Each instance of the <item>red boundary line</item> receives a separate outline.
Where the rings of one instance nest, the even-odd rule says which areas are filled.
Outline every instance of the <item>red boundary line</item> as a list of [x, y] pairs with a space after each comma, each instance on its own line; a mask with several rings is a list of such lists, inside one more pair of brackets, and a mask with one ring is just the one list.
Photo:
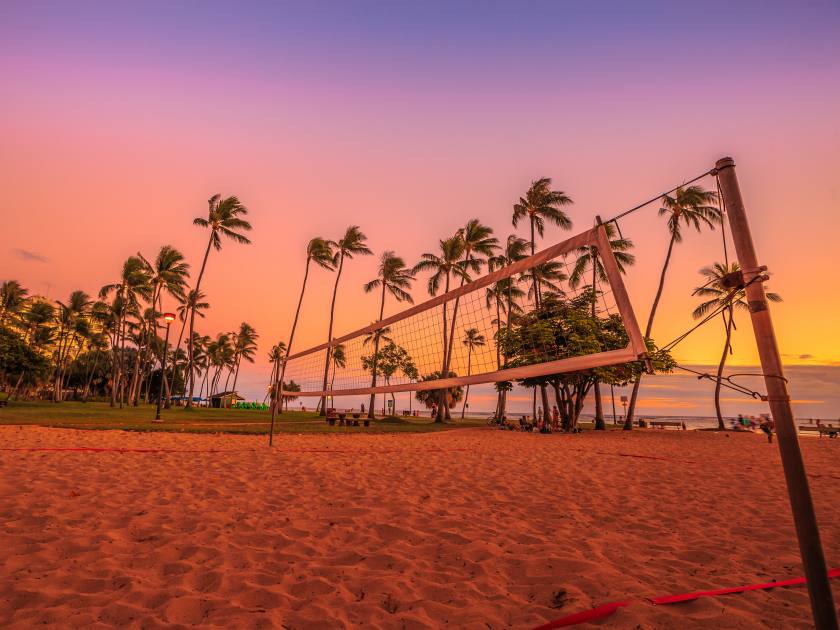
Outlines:
[[[774, 588], [801, 585], [808, 582], [805, 577], [784, 580], [765, 583], [711, 590], [691, 592], [682, 594], [645, 598], [654, 605], [664, 605], [684, 602], [694, 600], [701, 597], [717, 596], [759, 590], [766, 590]], [[556, 628], [567, 627], [608, 617], [620, 608], [628, 605], [635, 600], [625, 600], [601, 605], [586, 611], [575, 613], [536, 627], [532, 630], [552, 630]], [[840, 568], [835, 568], [828, 571], [828, 578], [840, 577]]]

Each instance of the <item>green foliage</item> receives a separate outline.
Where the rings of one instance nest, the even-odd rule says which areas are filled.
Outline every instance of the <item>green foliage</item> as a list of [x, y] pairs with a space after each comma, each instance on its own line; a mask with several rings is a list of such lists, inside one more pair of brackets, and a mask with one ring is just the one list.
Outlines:
[[22, 374], [24, 383], [33, 383], [47, 378], [50, 372], [50, 363], [47, 358], [37, 352], [22, 340], [20, 336], [6, 326], [0, 328], [0, 381], [18, 380]]
[[363, 368], [368, 371], [372, 371], [374, 364], [376, 368], [377, 375], [382, 376], [386, 379], [386, 384], [396, 374], [400, 372], [407, 378], [415, 381], [418, 377], [418, 370], [412, 358], [404, 348], [390, 341], [376, 353], [369, 356], [362, 356], [362, 362]]
[[[416, 392], [415, 398], [425, 406], [430, 409], [433, 404], [439, 403], [441, 398], [441, 390], [421, 390]], [[451, 408], [463, 399], [463, 386], [455, 386], [447, 389], [448, 404]], [[422, 377], [422, 381], [438, 380], [442, 378], [442, 371], [435, 371]], [[449, 370], [448, 377], [453, 378], [458, 376], [455, 372]]]
[[[625, 348], [629, 341], [620, 316], [613, 314], [605, 318], [592, 317], [591, 307], [595, 294], [590, 289], [571, 299], [564, 299], [557, 296], [546, 296], [540, 308], [519, 317], [513, 325], [499, 332], [500, 345], [510, 367], [524, 366]], [[550, 385], [555, 391], [555, 400], [565, 426], [570, 429], [576, 422], [587, 394], [596, 381], [622, 386], [640, 374], [646, 369], [642, 360], [623, 364], [523, 379], [519, 381], [523, 386], [532, 387]], [[650, 339], [647, 346], [656, 372], [671, 372], [676, 364], [667, 352], [657, 350]]]

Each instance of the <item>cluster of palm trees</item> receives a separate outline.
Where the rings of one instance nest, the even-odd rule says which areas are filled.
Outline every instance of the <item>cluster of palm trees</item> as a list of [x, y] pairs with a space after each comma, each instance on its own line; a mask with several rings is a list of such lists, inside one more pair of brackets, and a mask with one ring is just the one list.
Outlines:
[[[67, 300], [51, 302], [45, 298], [33, 296], [16, 280], [3, 282], [0, 325], [20, 342], [16, 348], [21, 366], [12, 390], [13, 394], [44, 395], [46, 382], [50, 384], [50, 397], [56, 402], [64, 400], [69, 384], [76, 397], [86, 400], [92, 394], [109, 396], [111, 405], [148, 403], [155, 389], [163, 391], [169, 405], [174, 394], [187, 394], [187, 405], [191, 405], [196, 383], [201, 380], [199, 395], [215, 393], [230, 386], [235, 390], [242, 361], [253, 362], [257, 348], [258, 333], [245, 321], [234, 332], [220, 333], [214, 337], [202, 335], [195, 330], [195, 316], [202, 318], [209, 305], [200, 287], [211, 248], [221, 249], [223, 236], [243, 244], [250, 242], [241, 232], [252, 228], [242, 217], [248, 211], [237, 198], [214, 195], [209, 202], [208, 216], [195, 219], [194, 224], [210, 229], [210, 238], [195, 286], [189, 287], [190, 266], [181, 252], [169, 245], [163, 246], [152, 260], [139, 253], [125, 260], [118, 280], [101, 287], [96, 300], [82, 290], [73, 291]], [[181, 327], [174, 348], [165, 348], [161, 334], [164, 297], [176, 301]], [[172, 368], [166, 375], [155, 367], [163, 363], [165, 353]], [[7, 379], [11, 354], [3, 359], [3, 379]]]
[[[194, 285], [190, 286], [190, 266], [175, 247], [164, 245], [152, 260], [138, 254], [125, 260], [118, 280], [101, 288], [96, 300], [83, 291], [74, 291], [65, 302], [29, 296], [27, 290], [14, 280], [3, 282], [0, 306], [0, 328], [12, 332], [21, 346], [9, 351], [19, 365], [5, 355], [0, 370], [3, 388], [35, 390], [49, 381], [52, 400], [62, 400], [70, 382], [85, 400], [95, 389], [97, 394], [107, 393], [113, 406], [149, 400], [155, 388], [162, 388], [168, 403], [174, 395], [182, 394], [188, 407], [205, 395], [236, 388], [242, 361], [254, 362], [258, 333], [244, 321], [236, 331], [207, 336], [196, 331], [196, 322], [210, 306], [200, 288], [211, 251], [220, 251], [226, 239], [248, 245], [247, 208], [235, 197], [212, 196], [206, 215], [195, 219], [194, 224], [209, 231], [205, 253]], [[379, 296], [376, 322], [384, 318], [387, 299], [413, 304], [411, 289], [419, 274], [428, 273], [426, 289], [430, 296], [456, 288], [485, 272], [491, 272], [534, 254], [547, 226], [569, 231], [573, 224], [565, 209], [574, 202], [565, 192], [553, 188], [551, 178], [536, 179], [513, 206], [512, 226], [527, 223], [527, 238], [511, 233], [501, 243], [491, 228], [475, 218], [438, 243], [435, 251], [423, 253], [417, 263], [410, 266], [392, 250], [381, 253], [375, 277], [362, 288]], [[516, 322], [526, 301], [537, 310], [548, 295], [563, 295], [562, 282], [574, 289], [607, 280], [595, 247], [584, 247], [577, 251], [568, 277], [563, 262], [552, 260], [486, 287], [485, 307], [492, 311], [496, 337]], [[297, 384], [284, 382], [285, 357], [291, 354], [312, 266], [335, 273], [326, 339], [332, 341], [340, 284], [345, 266], [358, 257], [373, 255], [363, 231], [353, 224], [336, 240], [315, 237], [306, 244], [303, 280], [288, 340], [276, 343], [268, 353], [272, 366], [270, 393], [299, 391]], [[662, 196], [660, 214], [666, 217], [670, 240], [644, 335], [650, 337], [675, 247], [682, 242], [684, 228], [713, 229], [723, 217], [715, 193], [693, 184]], [[442, 304], [441, 331], [443, 342], [438, 377], [450, 376], [456, 339], [467, 349], [467, 372], [471, 373], [473, 353], [489, 342], [475, 327], [456, 331], [461, 297]], [[727, 263], [702, 270], [708, 282], [696, 292], [709, 299], [694, 312], [699, 318], [721, 300], [721, 278], [734, 269]], [[163, 348], [160, 319], [164, 297], [176, 301], [180, 330], [172, 349]], [[607, 224], [607, 236], [621, 272], [634, 263], [632, 243]], [[337, 345], [327, 351], [323, 368], [323, 391], [332, 389], [337, 371], [347, 363], [345, 348]], [[390, 343], [387, 327], [369, 335], [371, 387], [376, 387], [381, 343]], [[720, 370], [730, 349], [733, 311], [741, 305], [736, 299], [723, 313], [726, 341]], [[510, 384], [499, 382], [495, 416], [504, 416]], [[441, 390], [438, 394], [438, 422], [451, 418], [448, 396]], [[641, 379], [635, 379], [625, 423], [631, 427]], [[155, 369], [167, 351], [172, 370], [165, 376]], [[595, 385], [596, 420], [603, 421], [600, 391]], [[506, 358], [496, 343], [496, 364], [499, 369], [506, 367]], [[375, 398], [372, 394], [367, 414], [373, 418]], [[319, 409], [324, 414], [328, 401], [321, 399]]]

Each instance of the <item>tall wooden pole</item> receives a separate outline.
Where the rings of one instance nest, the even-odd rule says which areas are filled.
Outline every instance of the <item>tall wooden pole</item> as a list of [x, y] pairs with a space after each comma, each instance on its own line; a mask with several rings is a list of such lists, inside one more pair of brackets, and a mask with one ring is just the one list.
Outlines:
[[764, 269], [759, 266], [736, 175], [734, 159], [726, 157], [717, 161], [716, 170], [738, 259], [746, 286], [746, 295], [768, 395], [767, 399], [775, 423], [778, 443], [812, 608], [816, 630], [838, 630], [838, 625], [822, 547], [811, 495], [805, 471], [783, 368], [762, 281]]

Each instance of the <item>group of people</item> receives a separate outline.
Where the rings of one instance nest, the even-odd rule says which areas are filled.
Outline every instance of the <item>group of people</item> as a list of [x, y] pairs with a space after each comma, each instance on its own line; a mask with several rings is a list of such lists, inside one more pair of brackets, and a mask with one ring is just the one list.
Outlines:
[[754, 431], [759, 428], [768, 438], [768, 442], [772, 442], [772, 438], [775, 427], [775, 423], [769, 414], [762, 414], [758, 417], [739, 414], [736, 418], [731, 419], [731, 428], [735, 431]]
[[505, 416], [498, 422], [499, 428], [510, 430], [519, 430], [529, 432], [549, 433], [553, 432], [560, 431], [561, 425], [559, 410], [555, 404], [549, 414], [543, 414], [542, 407], [538, 407], [536, 418], [532, 420], [531, 416], [527, 415], [523, 415], [520, 417], [517, 425], [512, 422]]

